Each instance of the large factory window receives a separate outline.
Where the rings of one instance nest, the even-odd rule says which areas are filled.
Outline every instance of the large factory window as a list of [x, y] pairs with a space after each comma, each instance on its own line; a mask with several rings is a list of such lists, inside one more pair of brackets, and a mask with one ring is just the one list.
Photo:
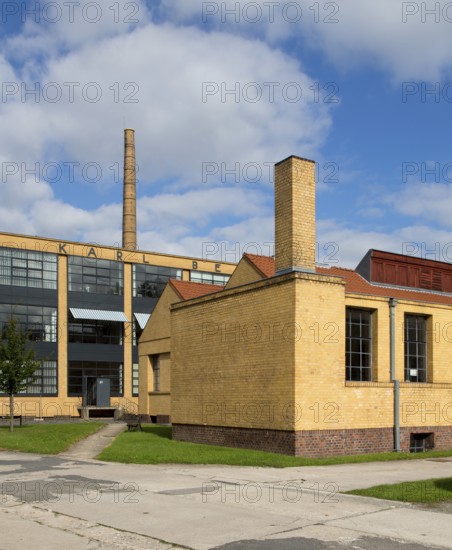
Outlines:
[[25, 394], [30, 395], [40, 395], [44, 396], [49, 395], [57, 395], [57, 361], [43, 361], [40, 368], [34, 373], [33, 379], [29, 381], [25, 390], [19, 393], [21, 395]]
[[158, 298], [162, 293], [166, 284], [170, 278], [182, 280], [182, 270], [180, 269], [158, 266], [135, 264], [133, 267], [133, 297], [143, 297]]
[[57, 289], [57, 256], [53, 254], [0, 247], [0, 285], [6, 285], [45, 289]]
[[0, 331], [3, 336], [8, 322], [12, 317], [16, 318], [22, 329], [27, 333], [30, 340], [46, 342], [57, 342], [57, 312], [56, 308], [48, 307], [32, 306], [22, 305], [0, 304]]
[[68, 263], [68, 273], [69, 291], [73, 291], [102, 294], [123, 295], [123, 263], [109, 260], [87, 258], [74, 256], [70, 256]]
[[76, 343], [111, 344], [121, 345], [123, 342], [123, 323], [88, 319], [79, 319], [75, 321], [70, 321], [68, 328], [68, 341], [71, 343]]
[[110, 378], [110, 395], [113, 397], [119, 397], [123, 395], [123, 363], [107, 362], [71, 361], [69, 361], [68, 372], [68, 396], [82, 396], [85, 378], [85, 389], [88, 382], [98, 378]]

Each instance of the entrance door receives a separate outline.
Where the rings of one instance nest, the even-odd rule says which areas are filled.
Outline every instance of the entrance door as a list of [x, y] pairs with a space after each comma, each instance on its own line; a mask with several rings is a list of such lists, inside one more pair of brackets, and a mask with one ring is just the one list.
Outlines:
[[106, 378], [100, 378], [93, 376], [83, 376], [83, 406], [94, 407], [110, 407], [110, 396], [111, 394], [110, 379]]
[[106, 378], [97, 378], [96, 382], [97, 398], [97, 407], [110, 407], [110, 379]]

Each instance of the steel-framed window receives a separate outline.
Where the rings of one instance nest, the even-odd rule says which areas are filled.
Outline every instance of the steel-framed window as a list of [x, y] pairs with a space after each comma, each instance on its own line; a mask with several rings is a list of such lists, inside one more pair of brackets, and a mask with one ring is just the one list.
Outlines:
[[123, 295], [123, 264], [120, 262], [109, 260], [69, 256], [68, 261], [68, 287], [69, 291], [75, 291], [89, 293], [117, 295]]
[[56, 396], [58, 394], [57, 381], [57, 361], [43, 361], [40, 368], [34, 373], [33, 378], [27, 385], [27, 388], [20, 393], [20, 395]]
[[151, 358], [152, 362], [153, 376], [153, 391], [155, 392], [159, 392], [160, 390], [160, 356], [158, 355], [153, 355]]
[[[27, 387], [17, 394], [21, 396], [58, 396], [58, 366], [57, 361], [42, 361], [40, 367], [35, 372], [32, 378], [27, 381]], [[0, 394], [4, 396], [6, 394]]]
[[8, 323], [11, 318], [16, 318], [20, 326], [28, 335], [29, 340], [47, 342], [57, 342], [57, 308], [25, 305], [0, 304], [0, 333], [2, 337], [5, 335], [6, 328]]
[[159, 266], [139, 264], [134, 264], [133, 269], [133, 297], [143, 297], [158, 298], [162, 293], [169, 279], [182, 279], [182, 269]]
[[424, 316], [405, 314], [404, 335], [405, 361], [405, 382], [427, 382], [427, 320]]
[[68, 324], [68, 340], [70, 343], [99, 344], [123, 345], [123, 323], [112, 321], [106, 321], [86, 319], [79, 319]]
[[57, 289], [57, 256], [53, 254], [1, 247], [0, 248], [0, 285], [5, 285], [44, 289]]
[[346, 308], [346, 381], [372, 381], [372, 311], [354, 308]]
[[83, 377], [104, 378], [109, 378], [111, 385], [111, 397], [123, 397], [123, 363], [115, 362], [75, 361], [69, 361], [68, 366], [68, 396], [82, 396], [83, 388]]
[[193, 282], [223, 286], [227, 283], [230, 277], [229, 275], [225, 275], [216, 273], [197, 271], [190, 271], [190, 281]]

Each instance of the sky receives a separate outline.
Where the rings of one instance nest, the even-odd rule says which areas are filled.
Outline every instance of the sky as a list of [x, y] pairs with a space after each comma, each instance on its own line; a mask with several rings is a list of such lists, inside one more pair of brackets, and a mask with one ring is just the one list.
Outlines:
[[243, 252], [270, 254], [274, 253], [273, 164], [293, 154], [317, 161], [317, 258], [320, 263], [354, 268], [370, 247], [452, 262], [452, 154], [451, 149], [452, 75], [452, 3], [351, 0], [309, 2], [159, 0], [2, 2], [1, 7], [0, 48], [0, 231], [117, 246], [121, 243], [123, 147], [123, 128], [135, 128], [138, 175], [138, 247], [144, 250], [238, 262]]

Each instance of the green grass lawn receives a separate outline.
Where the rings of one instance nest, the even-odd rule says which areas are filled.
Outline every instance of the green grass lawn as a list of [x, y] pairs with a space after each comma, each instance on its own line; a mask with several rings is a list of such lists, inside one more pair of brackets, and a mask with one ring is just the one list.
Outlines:
[[266, 452], [197, 444], [171, 440], [171, 427], [148, 425], [143, 427], [143, 432], [124, 432], [117, 437], [114, 442], [101, 453], [97, 458], [101, 460], [128, 463], [152, 464], [169, 463], [196, 464], [218, 464], [248, 466], [264, 466], [282, 468], [286, 467], [348, 463], [425, 458], [435, 456], [452, 456], [452, 451], [420, 453], [385, 453], [362, 455], [344, 456], [314, 459], [289, 456]]
[[9, 432], [9, 427], [3, 426], [0, 427], [0, 449], [43, 454], [56, 454], [64, 451], [74, 443], [95, 432], [101, 428], [105, 424], [100, 422], [85, 422], [83, 423], [51, 424], [43, 424], [19, 426], [15, 426], [12, 433]]
[[452, 501], [452, 478], [440, 478], [413, 482], [405, 482], [397, 484], [380, 485], [365, 489], [349, 491], [348, 494], [353, 494], [383, 499], [415, 503], [431, 503], [447, 501]]

